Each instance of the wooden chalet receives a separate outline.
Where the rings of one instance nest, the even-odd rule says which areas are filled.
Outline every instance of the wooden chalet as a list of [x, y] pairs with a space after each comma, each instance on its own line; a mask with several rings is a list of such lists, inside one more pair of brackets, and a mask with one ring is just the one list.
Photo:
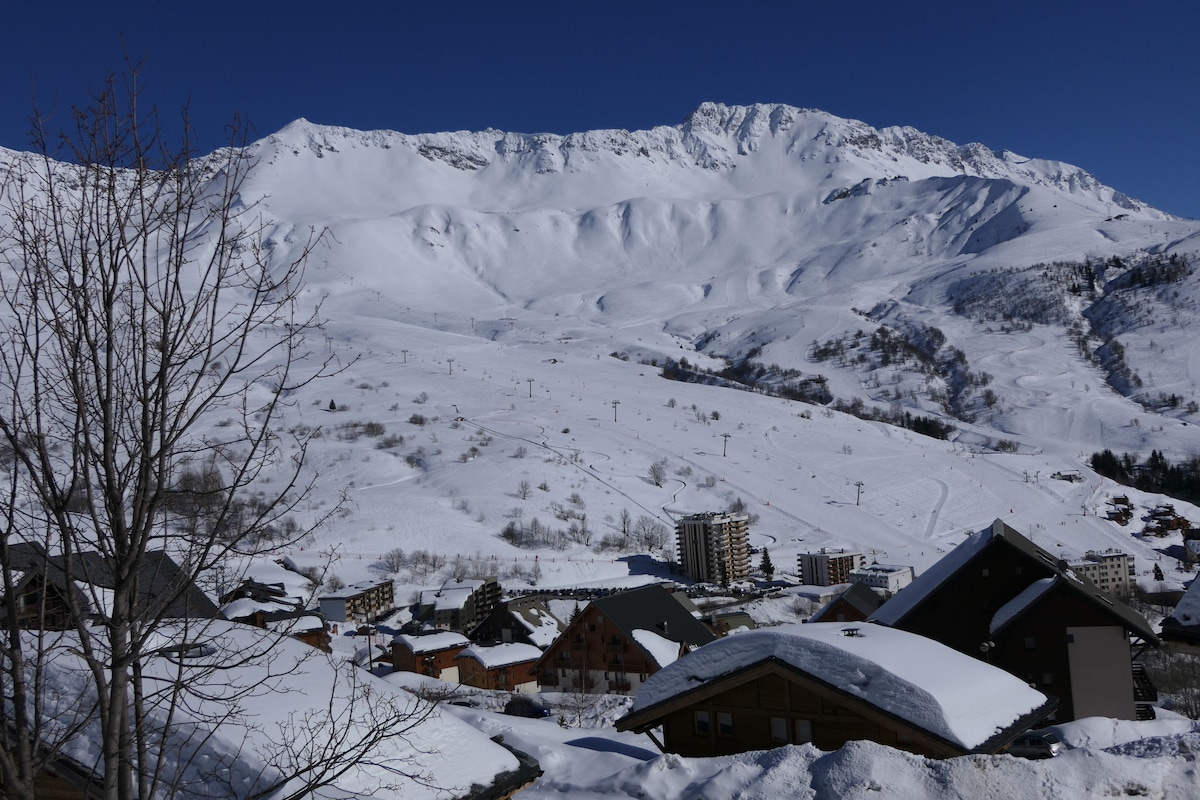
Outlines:
[[852, 584], [810, 617], [808, 623], [827, 622], [846, 622], [863, 621], [876, 611], [883, 602], [883, 598], [879, 594], [864, 583], [857, 582]]
[[675, 598], [674, 594], [660, 585], [654, 584], [592, 600], [580, 611], [536, 663], [538, 685], [545, 690], [632, 694], [643, 681], [682, 654], [716, 640], [714, 634]]
[[[937, 758], [1001, 751], [1016, 737], [1046, 717], [1058, 702], [1001, 670], [976, 661], [924, 637], [867, 623], [782, 625], [722, 639], [678, 660], [649, 679], [637, 694], [631, 713], [616, 722], [617, 730], [647, 734], [662, 751], [692, 757], [710, 757], [809, 742], [823, 750], [835, 750], [851, 740], [869, 740], [925, 756]], [[654, 738], [654, 730], [661, 727], [663, 740]]]
[[534, 666], [543, 652], [534, 645], [521, 643], [502, 643], [492, 646], [472, 645], [462, 650], [455, 659], [459, 666], [458, 677], [460, 684], [482, 689], [533, 693], [537, 691], [537, 683], [534, 674]]
[[1152, 712], [1147, 702], [1156, 699], [1152, 686], [1134, 678], [1134, 647], [1159, 646], [1159, 637], [1139, 613], [1100, 590], [1090, 580], [998, 519], [991, 526], [972, 535], [873, 614], [869, 620], [938, 640], [955, 650], [1001, 668], [1062, 701], [1054, 719], [1061, 722], [1094, 715], [1131, 720]]
[[394, 670], [418, 673], [453, 683], [459, 683], [459, 666], [455, 658], [472, 643], [463, 634], [444, 631], [425, 635], [398, 634], [392, 640], [392, 662]]

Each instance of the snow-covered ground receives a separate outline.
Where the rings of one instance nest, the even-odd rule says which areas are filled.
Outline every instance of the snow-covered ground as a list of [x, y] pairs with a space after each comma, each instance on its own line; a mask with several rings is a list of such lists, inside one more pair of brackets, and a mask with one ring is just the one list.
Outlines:
[[1194, 753], [1200, 746], [1200, 725], [1190, 720], [1169, 719], [1150, 722], [1128, 722], [1091, 718], [1054, 728], [1073, 749], [1050, 761], [1031, 761], [1006, 755], [930, 760], [869, 742], [852, 742], [834, 752], [823, 752], [807, 744], [716, 758], [689, 758], [659, 754], [648, 738], [615, 731], [608, 727], [562, 728], [552, 719], [523, 719], [487, 711], [450, 706], [452, 712], [490, 735], [502, 735], [505, 742], [538, 758], [546, 774], [521, 797], [535, 798], [581, 798], [648, 797], [677, 800], [770, 800], [774, 798], [973, 798], [1056, 797], [1072, 800], [1111, 796], [1132, 796], [1169, 799], [1194, 796], [1200, 789]]

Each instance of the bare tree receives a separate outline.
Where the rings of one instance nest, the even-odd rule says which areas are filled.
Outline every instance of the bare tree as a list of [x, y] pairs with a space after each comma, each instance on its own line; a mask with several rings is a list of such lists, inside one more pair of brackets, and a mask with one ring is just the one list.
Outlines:
[[389, 573], [395, 574], [406, 567], [408, 563], [405, 551], [401, 548], [397, 547], [390, 550], [383, 554], [382, 564]]
[[642, 546], [648, 550], [661, 549], [666, 543], [670, 532], [667, 527], [653, 518], [642, 514], [637, 520], [635, 527], [636, 537]]
[[649, 469], [648, 474], [649, 480], [656, 486], [661, 487], [665, 482], [667, 475], [667, 461], [664, 459], [652, 463]]
[[[136, 66], [123, 78], [110, 77], [87, 108], [73, 110], [71, 130], [53, 137], [35, 120], [34, 151], [0, 162], [0, 440], [5, 454], [0, 561], [8, 623], [0, 633], [0, 678], [6, 702], [0, 709], [7, 745], [0, 749], [0, 789], [6, 797], [32, 798], [37, 771], [81, 730], [51, 708], [39, 681], [64, 652], [82, 660], [89, 707], [79, 723], [98, 726], [100, 752], [96, 769], [106, 799], [172, 796], [176, 788], [157, 757], [161, 743], [200, 735], [174, 717], [189, 702], [187, 681], [148, 681], [144, 670], [167, 636], [203, 637], [200, 622], [183, 634], [167, 623], [168, 608], [205, 574], [235, 567], [238, 558], [300, 541], [322, 520], [283, 525], [311, 488], [312, 473], [303, 469], [307, 439], [280, 440], [276, 422], [290, 392], [336, 369], [308, 339], [318, 325], [317, 308], [304, 308], [299, 295], [305, 261], [320, 237], [316, 232], [280, 242], [268, 241], [266, 224], [241, 192], [251, 164], [244, 125], [232, 124], [229, 146], [204, 157], [194, 154], [186, 121], [178, 148], [166, 145], [154, 113], [139, 110]], [[103, 599], [67, 588], [53, 619], [44, 589], [28, 628], [66, 628], [54, 636], [23, 631], [17, 615], [18, 580], [30, 574], [29, 554], [39, 555], [43, 588], [50, 582], [52, 565], [66, 587], [84, 586], [101, 573], [111, 578]], [[168, 550], [183, 574], [148, 605], [144, 568], [157, 550]], [[329, 782], [332, 771], [305, 770], [302, 764], [288, 768], [308, 790]], [[318, 756], [360, 758], [365, 739], [354, 739]], [[400, 735], [408, 725], [402, 713], [371, 737]], [[203, 508], [200, 523], [177, 512], [181, 496]], [[211, 704], [210, 726], [221, 726], [236, 707]], [[187, 477], [202, 463], [200, 481]], [[318, 730], [329, 720], [305, 720]]]

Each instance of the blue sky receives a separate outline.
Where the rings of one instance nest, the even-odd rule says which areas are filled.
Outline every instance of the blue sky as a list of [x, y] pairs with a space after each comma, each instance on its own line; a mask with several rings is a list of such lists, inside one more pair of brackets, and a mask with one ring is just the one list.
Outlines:
[[1193, 2], [941, 2], [652, 2], [494, 2], [444, 3], [215, 0], [199, 3], [65, 0], [9, 4], [0, 36], [0, 146], [26, 148], [33, 95], [59, 121], [112, 71], [124, 68], [122, 42], [132, 56], [145, 59], [143, 102], [152, 102], [172, 120], [186, 101], [203, 150], [221, 145], [223, 126], [237, 111], [263, 136], [297, 118], [364, 129], [385, 128], [412, 133], [492, 127], [508, 131], [561, 133], [598, 128], [636, 129], [678, 123], [701, 101], [786, 103], [862, 120], [874, 126], [909, 125], [960, 143], [975, 141], [1028, 156], [1063, 160], [1085, 168], [1106, 183], [1171, 213], [1200, 219], [1200, 47], [1200, 5]]

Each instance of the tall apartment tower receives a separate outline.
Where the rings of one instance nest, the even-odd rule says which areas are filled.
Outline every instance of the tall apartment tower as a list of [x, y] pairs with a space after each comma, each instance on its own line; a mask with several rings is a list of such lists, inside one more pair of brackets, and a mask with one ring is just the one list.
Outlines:
[[710, 512], [686, 516], [678, 521], [676, 531], [679, 562], [685, 575], [693, 581], [718, 583], [724, 585], [748, 578], [750, 571], [750, 553], [748, 539], [748, 515]]

